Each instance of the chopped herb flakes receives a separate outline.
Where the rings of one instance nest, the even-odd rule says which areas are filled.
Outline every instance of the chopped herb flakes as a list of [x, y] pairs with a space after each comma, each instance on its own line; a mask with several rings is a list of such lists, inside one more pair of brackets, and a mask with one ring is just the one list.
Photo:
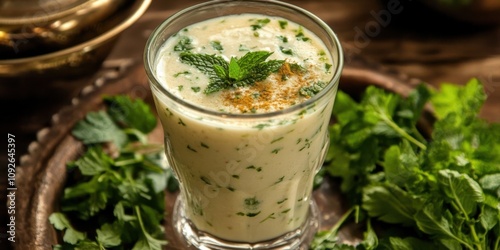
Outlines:
[[288, 200], [288, 198], [284, 198], [284, 199], [277, 202], [278, 205], [283, 203]]
[[256, 167], [252, 165], [245, 168], [248, 169], [252, 169], [258, 171], [256, 172], [261, 172], [262, 170], [262, 168], [260, 167]]
[[270, 153], [277, 154], [283, 149], [281, 148], [277, 148], [271, 151], [273, 152]]
[[175, 74], [174, 73], [174, 77], [177, 77], [181, 75], [187, 75], [192, 74], [188, 71], [182, 71], [184, 72], [179, 72]]
[[259, 208], [260, 202], [260, 201], [255, 198], [257, 197], [250, 197], [252, 198], [248, 198], [244, 199], [244, 207], [249, 210], [257, 210]]
[[277, 37], [281, 42], [286, 43], [288, 42], [288, 38], [284, 36], [280, 35], [281, 36], [277, 36]]
[[274, 184], [274, 185], [282, 182], [283, 181], [285, 176], [283, 176], [279, 178]]
[[303, 28], [302, 27], [298, 29], [295, 36], [297, 40], [306, 42], [311, 40], [309, 39], [311, 38], [306, 37], [303, 32]]
[[287, 27], [288, 23], [288, 21], [284, 20], [280, 20], [278, 21], [281, 29], [285, 29]]
[[184, 36], [183, 36], [179, 38], [179, 42], [174, 47], [174, 51], [189, 51], [195, 48], [194, 47], [192, 44], [192, 39], [188, 37]]
[[282, 53], [288, 55], [293, 55], [293, 51], [289, 48], [286, 48], [282, 46], [279, 47], [279, 48]]
[[260, 124], [253, 127], [256, 128], [259, 130], [261, 130], [265, 128], [265, 127], [269, 127], [271, 125], [269, 124]]
[[224, 48], [222, 46], [220, 41], [211, 41], [210, 43], [213, 49], [218, 51], [220, 52], [224, 50]]
[[260, 29], [271, 21], [270, 20], [269, 18], [264, 18], [266, 19], [258, 19], [253, 22], [255, 23], [251, 25], [252, 30], [255, 30], [253, 31]]
[[266, 221], [267, 220], [272, 219], [276, 219], [276, 217], [274, 217], [275, 213], [272, 213], [270, 214], [265, 218], [258, 223], [262, 223]]
[[210, 185], [211, 185], [211, 184], [210, 180], [206, 177], [204, 176], [200, 176], [200, 178], [205, 184]]
[[262, 212], [260, 211], [259, 211], [255, 213], [246, 213], [246, 216], [249, 217], [254, 217], [260, 214]]
[[311, 97], [317, 94], [327, 86], [327, 83], [322, 81], [318, 81], [311, 85], [306, 87], [302, 87], [299, 92], [300, 94], [304, 96]]
[[277, 138], [271, 141], [271, 145], [272, 144], [281, 140], [285, 138], [284, 137], [281, 137]]

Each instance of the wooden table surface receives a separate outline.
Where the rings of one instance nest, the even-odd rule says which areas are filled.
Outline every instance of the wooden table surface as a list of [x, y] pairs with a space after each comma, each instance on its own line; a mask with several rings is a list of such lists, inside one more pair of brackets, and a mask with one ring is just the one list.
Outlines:
[[[398, 1], [370, 0], [294, 0], [289, 2], [302, 7], [316, 14], [328, 24], [338, 35], [344, 48], [346, 67], [358, 67], [358, 60], [352, 59], [360, 57], [372, 68], [398, 75], [408, 82], [426, 82], [436, 87], [443, 82], [463, 84], [473, 77], [478, 77], [483, 83], [489, 98], [480, 116], [492, 122], [500, 122], [500, 25], [474, 25], [453, 20], [424, 6], [417, 1], [405, 0]], [[29, 142], [36, 140], [37, 131], [51, 125], [51, 116], [63, 107], [69, 105], [84, 87], [104, 77], [110, 80], [127, 74], [127, 69], [132, 65], [142, 64], [142, 54], [146, 39], [151, 32], [159, 23], [177, 10], [201, 1], [186, 0], [184, 1], [154, 1], [145, 15], [124, 33], [99, 72], [94, 75], [83, 78], [70, 85], [61, 87], [66, 89], [65, 95], [15, 100], [0, 100], [2, 115], [1, 127], [4, 134], [10, 133], [16, 135], [16, 157], [17, 165], [22, 163], [21, 156], [28, 153]], [[0, 185], [0, 242], [0, 248], [11, 246], [8, 240], [5, 226], [8, 222], [6, 205], [7, 156], [5, 152], [0, 157], [1, 162]], [[386, 10], [391, 2], [398, 4], [397, 12], [391, 13]], [[2, 142], [2, 148], [6, 149], [7, 141]]]

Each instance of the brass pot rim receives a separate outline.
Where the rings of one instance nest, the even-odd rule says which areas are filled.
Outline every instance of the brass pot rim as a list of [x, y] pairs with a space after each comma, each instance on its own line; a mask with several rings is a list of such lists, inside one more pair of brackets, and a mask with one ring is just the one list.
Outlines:
[[14, 18], [10, 18], [0, 17], [0, 24], [7, 25], [22, 25], [31, 23], [36, 22], [45, 22], [48, 20], [55, 20], [59, 18], [76, 12], [81, 9], [85, 8], [92, 5], [95, 1], [102, 1], [100, 0], [80, 0], [78, 4], [73, 6], [69, 6], [68, 8], [58, 12], [49, 13], [48, 15], [43, 15], [30, 17]]
[[89, 40], [71, 47], [57, 51], [45, 54], [29, 57], [18, 58], [14, 59], [0, 60], [0, 65], [11, 65], [28, 63], [36, 61], [41, 61], [58, 57], [80, 51], [84, 51], [83, 52], [91, 50], [95, 47], [120, 34], [124, 30], [134, 23], [138, 19], [143, 15], [153, 0], [137, 0], [132, 4], [132, 8], [130, 9], [131, 15], [130, 15], [117, 25], [111, 29]]

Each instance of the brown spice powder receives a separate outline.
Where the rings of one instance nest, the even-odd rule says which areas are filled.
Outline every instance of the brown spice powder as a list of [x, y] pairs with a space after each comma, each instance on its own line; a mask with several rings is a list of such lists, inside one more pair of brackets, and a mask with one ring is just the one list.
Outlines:
[[303, 73], [296, 70], [292, 70], [289, 63], [285, 62], [278, 72], [271, 75], [269, 78], [264, 81], [256, 83], [243, 89], [232, 89], [226, 90], [222, 93], [222, 97], [226, 106], [231, 106], [237, 109], [242, 113], [269, 111], [272, 110], [281, 110], [288, 107], [303, 101], [310, 97], [305, 97], [299, 94], [299, 91], [302, 87], [310, 85], [311, 80], [311, 76], [305, 77]]

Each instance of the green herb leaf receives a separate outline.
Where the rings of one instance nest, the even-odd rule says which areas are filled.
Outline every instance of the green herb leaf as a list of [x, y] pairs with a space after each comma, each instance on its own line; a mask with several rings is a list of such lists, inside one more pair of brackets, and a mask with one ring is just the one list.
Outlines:
[[218, 51], [222, 51], [224, 50], [223, 46], [222, 46], [220, 41], [211, 41], [210, 43], [213, 49], [217, 50]]
[[102, 246], [107, 247], [119, 246], [121, 243], [121, 228], [119, 224], [115, 223], [112, 224], [106, 223], [101, 226], [101, 228], [96, 230], [97, 237], [96, 238], [97, 240]]
[[253, 31], [254, 29], [254, 31], [260, 29], [264, 26], [270, 22], [270, 19], [268, 18], [264, 18], [266, 19], [259, 19], [255, 20], [254, 24], [251, 25]]
[[416, 155], [408, 141], [403, 141], [401, 147], [396, 145], [391, 146], [385, 153], [384, 158], [384, 162], [383, 166], [385, 171], [385, 176], [388, 181], [395, 184], [400, 187], [410, 187], [416, 182], [419, 177], [415, 172], [420, 166], [419, 157]]
[[436, 92], [432, 95], [431, 101], [435, 111], [436, 116], [441, 119], [452, 113], [464, 115], [471, 114], [476, 114], [478, 113], [486, 98], [482, 84], [476, 79], [471, 79], [465, 86], [461, 87], [455, 84], [443, 83], [440, 87], [440, 91]]
[[[133, 101], [125, 96], [112, 96], [105, 99], [110, 115], [105, 112], [89, 113], [84, 120], [75, 126], [74, 132], [77, 137], [92, 142], [80, 158], [68, 164], [68, 168], [74, 168], [69, 172], [68, 181], [64, 190], [64, 195], [60, 201], [60, 208], [63, 213], [54, 213], [51, 217], [56, 228], [65, 228], [63, 238], [66, 242], [60, 245], [55, 246], [55, 249], [128, 249], [145, 247], [145, 249], [161, 249], [167, 242], [163, 240], [164, 230], [161, 224], [165, 212], [164, 192], [167, 187], [172, 191], [176, 191], [178, 187], [176, 181], [166, 163], [163, 146], [149, 144], [145, 133], [153, 129], [156, 121], [149, 107], [143, 102], [137, 100]], [[109, 147], [107, 139], [95, 139], [98, 129], [109, 134], [119, 134], [125, 136], [124, 144], [119, 147]], [[89, 230], [84, 233], [78, 232], [71, 227], [69, 219], [73, 220], [80, 224], [85, 224]], [[86, 232], [95, 237], [91, 239], [85, 237]], [[152, 115], [154, 120], [147, 117]], [[121, 112], [127, 109], [127, 113]]]
[[132, 100], [130, 97], [122, 95], [106, 97], [104, 99], [107, 104], [108, 108], [108, 113], [116, 123], [126, 128], [133, 128], [138, 130], [144, 133], [148, 133], [152, 131], [156, 126], [157, 122], [155, 115], [151, 110], [149, 106], [145, 102], [140, 99]]
[[112, 159], [103, 151], [101, 147], [97, 146], [89, 148], [82, 157], [71, 163], [70, 165], [78, 167], [83, 175], [95, 175], [103, 172], [109, 170]]
[[442, 209], [442, 205], [438, 203], [430, 203], [425, 206], [423, 210], [419, 211], [415, 216], [415, 220], [419, 229], [423, 232], [428, 234], [435, 235], [439, 237], [450, 240], [454, 240], [463, 244], [469, 248], [469, 249], [473, 249], [468, 242], [466, 242], [463, 240], [452, 231], [452, 226], [451, 222], [440, 214], [440, 212]]
[[[374, 218], [386, 223], [378, 236], [379, 244], [377, 249], [500, 249], [500, 180], [500, 139], [500, 125], [489, 123], [479, 118], [478, 114], [485, 97], [481, 84], [474, 78], [464, 86], [444, 84], [442, 90], [430, 90], [422, 84], [405, 98], [372, 86], [367, 88], [358, 102], [339, 90], [333, 110], [335, 123], [330, 126], [330, 148], [327, 154], [324, 173], [342, 178], [341, 189], [354, 206], [361, 206], [366, 214], [361, 220], [368, 221]], [[425, 106], [431, 103], [435, 106], [437, 115], [432, 134], [425, 137], [417, 130], [417, 124], [422, 115]], [[365, 227], [366, 244], [360, 243], [365, 248], [369, 247], [370, 229]], [[325, 242], [324, 249], [334, 249], [330, 242]]]
[[227, 89], [233, 87], [240, 87], [254, 84], [254, 83], [265, 80], [271, 73], [276, 72], [280, 69], [284, 62], [285, 61], [277, 60], [264, 61], [273, 53], [262, 51], [257, 51], [255, 52], [249, 52], [240, 58], [231, 58], [229, 63], [225, 61], [222, 57], [214, 55], [200, 54], [196, 54], [188, 52], [182, 52], [180, 55], [181, 62], [194, 66], [203, 73], [208, 76], [210, 82], [204, 92], [206, 94], [214, 93], [223, 89]]
[[458, 206], [460, 212], [467, 216], [474, 212], [478, 205], [484, 201], [484, 195], [481, 188], [479, 184], [466, 174], [461, 174], [456, 171], [445, 169], [447, 170], [439, 170], [438, 181], [442, 187], [442, 189], [448, 198], [451, 199], [454, 204]]
[[174, 51], [189, 51], [195, 48], [194, 47], [192, 44], [192, 39], [188, 37], [184, 36], [183, 36], [179, 38], [179, 42], [174, 46]]
[[85, 144], [94, 144], [98, 143], [113, 142], [117, 147], [122, 147], [128, 142], [127, 137], [125, 133], [115, 124], [111, 118], [106, 112], [102, 111], [96, 112], [91, 112], [86, 115], [85, 119], [77, 123], [75, 127], [73, 128], [72, 133], [75, 137], [79, 139]]
[[310, 97], [314, 96], [315, 95], [325, 88], [327, 85], [327, 83], [322, 81], [318, 81], [309, 86], [301, 87], [299, 91], [299, 94], [303, 96]]
[[228, 76], [230, 79], [238, 81], [239, 80], [244, 76], [244, 72], [243, 71], [238, 64], [238, 62], [234, 57], [230, 59], [229, 68], [229, 72]]
[[417, 238], [411, 237], [403, 238], [391, 237], [389, 238], [390, 244], [390, 248], [388, 249], [399, 250], [411, 250], [430, 249], [435, 249], [439, 247], [434, 244]]
[[378, 218], [384, 222], [393, 223], [399, 223], [403, 225], [414, 225], [414, 215], [423, 207], [424, 203], [422, 199], [415, 197], [394, 185], [388, 184], [377, 185], [369, 186], [363, 189], [363, 208], [367, 211], [370, 216]]
[[57, 212], [50, 214], [49, 219], [50, 223], [57, 229], [63, 231], [64, 231], [64, 235], [63, 240], [68, 243], [75, 244], [79, 241], [86, 239], [86, 234], [75, 229], [73, 227], [65, 215], [61, 213]]

